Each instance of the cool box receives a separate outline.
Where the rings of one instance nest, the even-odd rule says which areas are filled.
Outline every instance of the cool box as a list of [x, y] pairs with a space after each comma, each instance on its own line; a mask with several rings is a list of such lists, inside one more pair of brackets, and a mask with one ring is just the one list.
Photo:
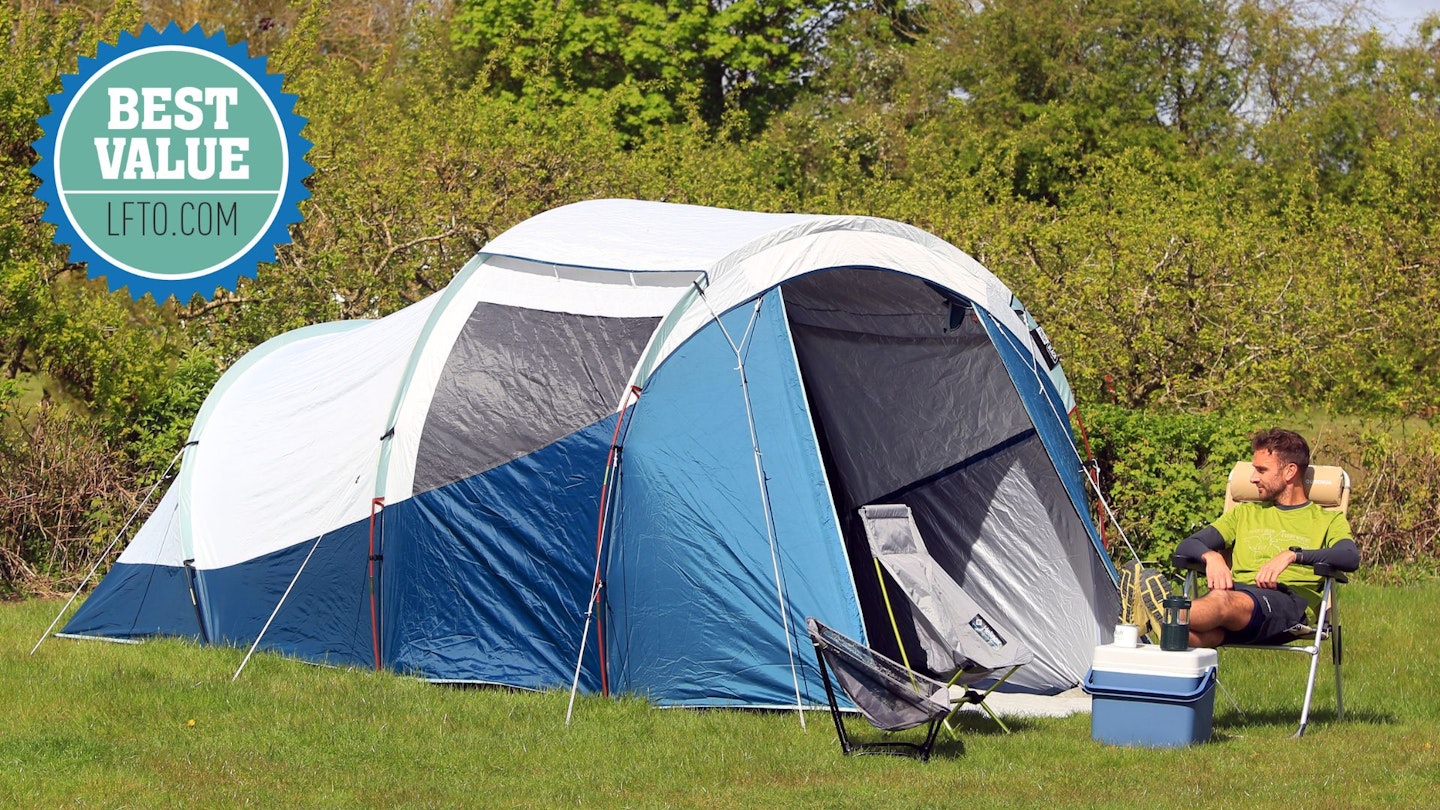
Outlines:
[[1151, 747], [1179, 747], [1208, 740], [1211, 734], [1218, 656], [1214, 649], [1192, 649], [1176, 652], [1163, 651], [1156, 645], [1141, 645], [1133, 648], [1104, 645], [1096, 648], [1093, 665], [1081, 687], [1092, 696], [1092, 739], [1114, 745]]

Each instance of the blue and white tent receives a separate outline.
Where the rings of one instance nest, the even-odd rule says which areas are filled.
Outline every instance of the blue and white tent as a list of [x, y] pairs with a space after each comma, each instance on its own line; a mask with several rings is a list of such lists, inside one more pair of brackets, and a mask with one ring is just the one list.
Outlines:
[[[544, 688], [569, 686], [579, 664], [581, 689], [640, 694], [666, 705], [792, 706], [826, 701], [804, 630], [807, 615], [885, 651], [895, 646], [857, 510], [871, 503], [908, 503], [933, 554], [975, 601], [1004, 620], [1036, 656], [1011, 682], [1033, 691], [1056, 692], [1078, 683], [1119, 611], [1113, 572], [1087, 513], [1082, 468], [1069, 431], [1070, 391], [1045, 336], [1004, 284], [962, 251], [914, 227], [876, 218], [754, 213], [648, 202], [600, 200], [561, 207], [523, 222], [488, 244], [442, 292], [380, 320], [321, 324], [281, 335], [250, 352], [223, 376], [195, 421], [179, 476], [125, 553], [65, 628], [65, 635], [123, 638], [178, 634], [214, 644], [251, 645], [331, 664], [383, 667], [432, 680]], [[597, 573], [603, 586], [592, 630], [585, 622]]]

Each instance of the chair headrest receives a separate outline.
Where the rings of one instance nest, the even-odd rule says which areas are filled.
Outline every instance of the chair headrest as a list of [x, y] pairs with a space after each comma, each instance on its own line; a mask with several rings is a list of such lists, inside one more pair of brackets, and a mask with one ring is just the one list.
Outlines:
[[[1312, 465], [1307, 468], [1304, 479], [1307, 498], [1327, 509], [1343, 511], [1348, 508], [1350, 481], [1348, 474], [1338, 466]], [[1227, 512], [1236, 503], [1262, 501], [1257, 489], [1250, 481], [1254, 471], [1253, 464], [1248, 461], [1238, 461], [1230, 473], [1227, 488], [1226, 507]]]

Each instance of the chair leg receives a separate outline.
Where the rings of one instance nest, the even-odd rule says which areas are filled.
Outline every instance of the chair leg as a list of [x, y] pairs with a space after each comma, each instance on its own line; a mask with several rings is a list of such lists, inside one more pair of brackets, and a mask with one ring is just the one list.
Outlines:
[[939, 731], [944, 718], [940, 718], [929, 723], [929, 729], [925, 742], [918, 748], [919, 759], [924, 762], [928, 762], [933, 750], [933, 747], [938, 738]]
[[[1311, 662], [1299, 728], [1293, 736], [1297, 738], [1303, 736], [1308, 720], [1321, 648], [1324, 642], [1324, 634], [1327, 621], [1334, 623], [1333, 608], [1335, 580], [1326, 578], [1317, 618], [1314, 645], [1310, 648]], [[1336, 631], [1331, 630], [1332, 655], [1338, 655], [1339, 641]], [[1339, 657], [1335, 658], [1337, 678], [1337, 719], [1339, 715]]]
[[1337, 720], [1343, 718], [1342, 679], [1343, 645], [1340, 625], [1333, 625], [1331, 641], [1332, 649], [1332, 659], [1335, 676], [1336, 716]]
[[910, 742], [882, 742], [863, 744], [852, 742], [846, 728], [830, 678], [829, 672], [819, 646], [815, 645], [818, 667], [826, 693], [832, 718], [843, 754], [847, 756], [866, 754], [882, 754], [912, 756], [928, 762], [943, 722], [949, 715], [938, 717], [929, 723], [927, 735], [924, 742], [918, 745]]
[[1292, 737], [1298, 738], [1303, 736], [1308, 722], [1308, 716], [1311, 704], [1318, 665], [1320, 640], [1316, 639], [1314, 651], [1310, 653], [1311, 661], [1309, 674], [1307, 682], [1299, 728]]
[[[976, 693], [972, 690], [967, 693], [967, 702], [978, 704], [1006, 734], [1012, 733], [1010, 727], [986, 704], [986, 698], [1004, 683], [1019, 669], [1019, 664], [1011, 668], [982, 694]], [[944, 727], [953, 740], [957, 738], [956, 732], [949, 721], [961, 708], [956, 706], [944, 719]], [[961, 673], [957, 673], [947, 686], [953, 686], [955, 680], [959, 678]]]
[[1006, 734], [1012, 734], [1011, 730], [996, 713], [988, 705], [983, 698], [979, 701], [979, 705]]
[[815, 647], [818, 667], [825, 690], [833, 722], [836, 728], [838, 738], [844, 755], [851, 755], [852, 747], [846, 731], [830, 679], [829, 673], [818, 643]]
[[[987, 705], [982, 696], [981, 698], [967, 701], [978, 704], [1006, 734], [1012, 733], [1010, 729], [996, 713]], [[961, 710], [958, 706], [943, 718], [943, 726], [952, 739], [958, 739], [958, 734], [955, 729], [951, 724], [950, 719]]]

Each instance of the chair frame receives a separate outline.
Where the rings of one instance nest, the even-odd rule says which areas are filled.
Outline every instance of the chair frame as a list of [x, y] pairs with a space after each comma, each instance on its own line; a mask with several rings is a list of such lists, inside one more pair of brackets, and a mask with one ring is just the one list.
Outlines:
[[[1343, 719], [1342, 665], [1343, 661], [1343, 638], [1338, 609], [1338, 585], [1349, 582], [1346, 573], [1325, 563], [1307, 565], [1324, 580], [1315, 625], [1309, 631], [1294, 634], [1290, 642], [1278, 644], [1244, 644], [1226, 645], [1226, 649], [1272, 651], [1304, 654], [1311, 657], [1299, 726], [1291, 737], [1300, 739], [1308, 726], [1320, 656], [1324, 643], [1329, 641], [1335, 681], [1336, 720]], [[1182, 593], [1192, 599], [1196, 589], [1197, 576], [1204, 571], [1204, 562], [1176, 554], [1171, 561], [1176, 568], [1187, 572]], [[1324, 509], [1343, 512], [1348, 508], [1351, 484], [1348, 473], [1337, 467], [1341, 480], [1340, 494], [1331, 503], [1321, 504]], [[1227, 481], [1225, 512], [1247, 499], [1234, 498], [1232, 483], [1248, 462], [1237, 462]], [[1306, 495], [1317, 468], [1312, 465], [1306, 472]]]
[[[885, 741], [858, 743], [852, 739], [846, 728], [824, 656], [826, 646], [841, 657], [854, 658], [843, 648], [828, 643], [815, 633], [810, 633], [832, 718], [843, 753], [848, 756], [872, 754], [913, 757], [928, 762], [942, 725], [952, 712], [934, 703], [936, 709], [927, 723], [925, 740], [919, 744], [906, 741]], [[915, 688], [916, 705], [920, 705], [919, 685], [921, 681], [937, 690], [945, 685], [905, 667]], [[817, 620], [811, 619], [819, 629], [854, 642]], [[897, 667], [901, 666], [880, 654], [866, 648], [874, 657]]]
[[[1309, 632], [1294, 635], [1292, 642], [1280, 644], [1242, 644], [1226, 645], [1226, 649], [1288, 652], [1304, 654], [1311, 657], [1299, 726], [1291, 737], [1302, 738], [1307, 727], [1312, 702], [1320, 655], [1324, 642], [1329, 641], [1335, 678], [1336, 720], [1343, 719], [1342, 669], [1343, 659], [1343, 636], [1337, 609], [1338, 584], [1349, 582], [1345, 574], [1325, 564], [1311, 566], [1324, 580], [1321, 602], [1317, 614], [1315, 627]], [[1187, 569], [1184, 592], [1189, 599], [1194, 592], [1197, 574], [1202, 563], [1177, 556], [1173, 559], [1177, 568]]]
[[[962, 667], [952, 674], [945, 686], [950, 697], [952, 709], [942, 724], [952, 739], [957, 739], [957, 733], [950, 720], [967, 704], [975, 704], [985, 711], [1006, 734], [1010, 734], [1011, 730], [996, 712], [986, 702], [989, 696], [1014, 675], [1025, 662], [1021, 662], [1008, 667], [983, 693], [969, 687], [990, 677], [1001, 668], [986, 669], [982, 672], [968, 671]], [[872, 559], [882, 597], [904, 668], [912, 673], [916, 671], [911, 665], [889, 593], [886, 571], [879, 555], [875, 554], [872, 546]], [[861, 507], [858, 511], [862, 520], [868, 522], [867, 510], [871, 508], [903, 508], [907, 514], [907, 518], [917, 546], [924, 548], [924, 543], [909, 507], [903, 504], [873, 504]], [[956, 696], [950, 691], [957, 686], [965, 687], [963, 694]]]
[[[1011, 667], [982, 693], [970, 688], [967, 684], [963, 695], [951, 698], [952, 711], [943, 719], [942, 725], [952, 739], [957, 739], [957, 732], [950, 721], [966, 704], [975, 704], [985, 711], [1006, 734], [1012, 733], [1010, 728], [986, 702], [987, 698], [1000, 686], [1008, 680], [1024, 664], [1017, 664]], [[913, 673], [915, 671], [909, 662], [907, 653], [889, 595], [884, 571], [880, 559], [872, 556], [883, 599], [901, 657], [905, 668]], [[948, 690], [960, 684], [961, 680], [967, 673], [962, 669], [956, 671], [945, 685]]]

